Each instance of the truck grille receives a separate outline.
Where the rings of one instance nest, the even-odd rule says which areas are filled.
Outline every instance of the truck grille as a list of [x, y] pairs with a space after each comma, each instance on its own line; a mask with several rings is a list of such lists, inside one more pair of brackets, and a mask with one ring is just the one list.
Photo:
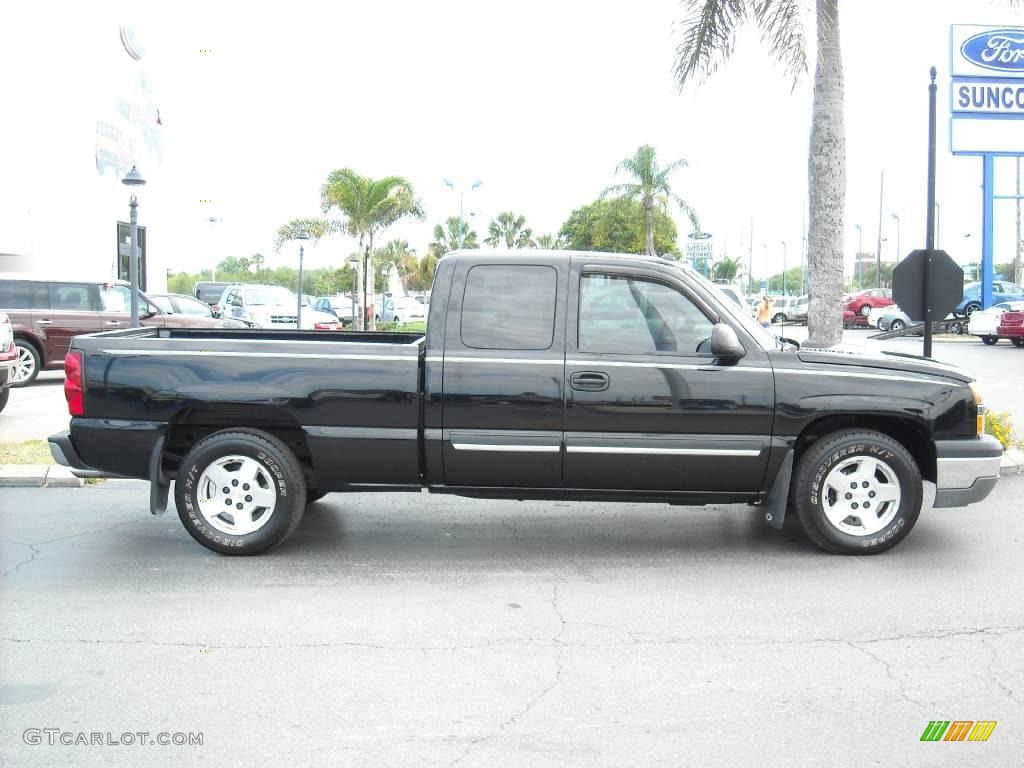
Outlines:
[[271, 315], [270, 319], [272, 324], [295, 324], [298, 318], [294, 315]]

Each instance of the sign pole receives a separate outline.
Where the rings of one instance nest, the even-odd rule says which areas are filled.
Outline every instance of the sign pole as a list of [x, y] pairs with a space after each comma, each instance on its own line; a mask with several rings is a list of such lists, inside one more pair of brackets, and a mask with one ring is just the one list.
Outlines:
[[993, 236], [994, 225], [993, 210], [994, 188], [994, 156], [990, 154], [985, 154], [982, 159], [983, 163], [983, 171], [982, 194], [983, 199], [982, 214], [982, 237], [981, 286], [981, 300], [983, 310], [991, 307], [993, 302], [992, 295], [994, 269], [993, 260]]
[[937, 90], [936, 82], [937, 71], [933, 65], [930, 70], [928, 128], [928, 162], [927, 177], [926, 258], [923, 271], [924, 283], [924, 330], [923, 355], [930, 358], [932, 354], [932, 267], [933, 253], [935, 246], [935, 197], [936, 175], [936, 100]]

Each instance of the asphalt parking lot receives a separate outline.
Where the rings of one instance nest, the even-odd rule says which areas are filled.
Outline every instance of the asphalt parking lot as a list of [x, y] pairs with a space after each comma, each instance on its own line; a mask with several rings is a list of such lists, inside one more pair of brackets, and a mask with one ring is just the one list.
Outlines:
[[[293, 538], [266, 556], [239, 559], [214, 555], [192, 541], [174, 516], [151, 518], [145, 485], [128, 480], [79, 489], [7, 489], [3, 491], [0, 763], [21, 766], [105, 765], [564, 766], [1020, 765], [1024, 754], [1024, 477], [1004, 478], [988, 501], [967, 509], [925, 511], [907, 542], [874, 558], [835, 557], [781, 538], [746, 507], [678, 509], [660, 505], [487, 502], [422, 495], [332, 495], [311, 508]], [[65, 733], [203, 733], [203, 746], [68, 746], [24, 743], [29, 728], [56, 728]], [[991, 739], [983, 743], [921, 743], [929, 720], [997, 720]]]

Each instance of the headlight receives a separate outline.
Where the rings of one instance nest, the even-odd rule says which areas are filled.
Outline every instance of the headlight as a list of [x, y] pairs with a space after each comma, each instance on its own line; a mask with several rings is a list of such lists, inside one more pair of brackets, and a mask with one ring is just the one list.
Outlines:
[[980, 389], [975, 381], [971, 381], [969, 386], [974, 398], [977, 408], [976, 431], [978, 435], [984, 434], [985, 430], [985, 407]]

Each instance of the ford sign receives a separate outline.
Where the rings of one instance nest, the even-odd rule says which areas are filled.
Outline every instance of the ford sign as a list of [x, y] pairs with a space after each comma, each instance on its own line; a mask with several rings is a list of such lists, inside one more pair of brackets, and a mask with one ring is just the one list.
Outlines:
[[961, 46], [961, 54], [966, 60], [979, 67], [1000, 72], [1024, 74], [1024, 29], [1010, 29], [990, 30], [968, 37]]

